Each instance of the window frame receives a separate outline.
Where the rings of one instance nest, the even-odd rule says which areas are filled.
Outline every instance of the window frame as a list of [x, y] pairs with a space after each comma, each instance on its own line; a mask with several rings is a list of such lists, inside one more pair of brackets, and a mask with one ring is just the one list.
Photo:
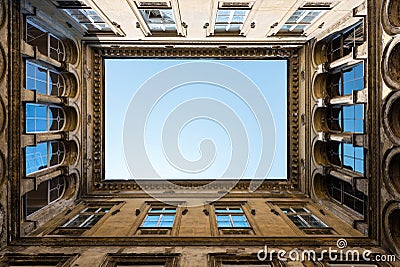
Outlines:
[[[76, 24], [82, 29], [85, 36], [109, 35], [116, 36], [125, 36], [125, 34], [118, 24], [114, 23], [104, 14], [102, 10], [97, 7], [95, 1], [91, 0], [86, 1], [78, 5], [71, 4], [68, 0], [52, 0], [56, 7], [64, 12], [66, 17], [70, 18], [71, 21]], [[107, 30], [101, 30], [95, 26], [92, 27], [99, 29], [99, 30], [91, 30], [82, 23], [76, 18], [66, 10], [91, 10], [103, 21], [97, 24], [106, 24], [107, 26]], [[96, 24], [93, 20], [85, 16], [92, 24]], [[67, 2], [66, 4], [62, 4], [63, 1]]]
[[[185, 204], [185, 202], [168, 203], [168, 204], [156, 201], [146, 201], [140, 209], [140, 213], [135, 222], [129, 235], [139, 235], [143, 236], [154, 235], [161, 236], [165, 235], [174, 236], [178, 235], [181, 222], [182, 218], [182, 208]], [[175, 212], [166, 213], [158, 212], [154, 212], [153, 215], [162, 214], [174, 214], [174, 219], [171, 227], [143, 227], [143, 225], [146, 221], [146, 220], [152, 209], [159, 209], [161, 208], [163, 212], [166, 208], [175, 209]], [[160, 221], [161, 217], [157, 220]]]
[[[30, 177], [31, 177], [46, 170], [54, 169], [59, 166], [63, 165], [66, 159], [66, 154], [67, 152], [65, 143], [61, 140], [50, 140], [52, 141], [48, 141], [37, 143], [36, 145], [30, 146], [26, 146], [24, 149], [24, 162], [25, 176]], [[46, 164], [47, 164], [45, 168], [40, 169], [28, 173], [27, 170], [28, 162], [26, 149], [29, 147], [36, 147], [40, 144], [43, 144], [46, 143], [46, 159], [47, 157]], [[59, 144], [58, 149], [57, 151], [61, 151], [62, 152], [56, 153], [58, 157], [62, 155], [62, 159], [60, 161], [59, 157], [56, 164], [51, 165], [52, 155], [55, 155], [54, 154], [53, 150], [50, 154], [50, 148], [52, 143], [57, 143]], [[37, 157], [34, 157], [35, 162]], [[61, 150], [60, 149], [60, 144], [62, 148]], [[36, 152], [33, 153], [36, 154]], [[41, 155], [40, 158], [42, 157]]]
[[[26, 220], [30, 217], [31, 217], [40, 212], [51, 204], [56, 202], [63, 198], [68, 186], [67, 178], [63, 175], [59, 176], [57, 176], [48, 180], [45, 181], [38, 186], [39, 187], [42, 185], [47, 184], [47, 204], [44, 206], [29, 214], [28, 213], [28, 194], [33, 191], [30, 191], [23, 195], [24, 207], [24, 216]], [[55, 188], [51, 186], [53, 180], [58, 179], [59, 179], [62, 178], [62, 190], [60, 194], [59, 188], [61, 187], [59, 182], [57, 187], [58, 191], [58, 196], [55, 200], [51, 200], [51, 192], [55, 190]]]
[[[138, 21], [136, 26], [141, 29], [144, 35], [147, 37], [155, 36], [156, 37], [165, 37], [182, 36], [186, 36], [186, 32], [185, 25], [182, 21], [180, 14], [179, 3], [177, 0], [147, 0], [143, 1], [135, 0], [127, 0], [130, 7], [132, 11], [135, 15]], [[162, 31], [152, 30], [148, 22], [143, 15], [142, 10], [152, 10], [150, 9], [159, 10], [165, 9], [170, 10], [174, 20], [175, 30], [171, 31]], [[157, 3], [159, 2], [167, 3], [165, 7], [161, 6], [155, 6], [157, 5], [151, 6], [151, 3]], [[149, 5], [141, 7], [140, 2], [145, 2], [149, 4]]]
[[[121, 208], [124, 202], [84, 202], [77, 205], [74, 211], [65, 216], [58, 220], [55, 227], [47, 228], [42, 229], [43, 235], [52, 236], [88, 236], [99, 228], [113, 213], [115, 211]], [[68, 226], [81, 215], [90, 215], [78, 226]], [[89, 226], [84, 226], [85, 223], [90, 222], [88, 221], [96, 215], [100, 215], [101, 216], [93, 225]], [[88, 211], [88, 209], [98, 209], [95, 211]], [[102, 209], [109, 209], [105, 212], [100, 211]]]
[[[25, 105], [25, 134], [29, 134], [55, 133], [64, 131], [66, 124], [66, 118], [67, 116], [63, 108], [63, 107], [51, 104], [45, 103], [33, 103], [27, 102]], [[28, 117], [27, 111], [29, 106], [36, 107], [44, 107], [46, 110], [46, 117], [36, 116], [36, 110], [34, 107], [34, 114], [32, 117]], [[45, 121], [46, 125], [46, 130], [37, 130], [37, 121]], [[60, 116], [58, 116], [55, 120], [52, 116], [52, 109], [58, 110]], [[28, 130], [28, 121], [33, 121], [34, 127], [32, 127], [36, 130]], [[55, 129], [51, 129], [55, 121], [58, 125]]]
[[[256, 222], [252, 217], [253, 216], [250, 211], [251, 209], [246, 201], [217, 201], [209, 204], [206, 209], [209, 215], [210, 219], [210, 227], [212, 236], [252, 236], [260, 234], [261, 232]], [[239, 214], [245, 217], [248, 227], [219, 227], [218, 224], [217, 216], [222, 213], [228, 216], [228, 212], [219, 212], [215, 211], [219, 208], [221, 209], [225, 208], [228, 210], [227, 208], [239, 208], [242, 210], [239, 212], [233, 212], [232, 215]]]
[[[210, 22], [204, 27], [207, 28], [207, 36], [245, 36], [248, 30], [249, 26], [249, 22], [256, 7], [257, 1], [253, 0], [243, 0], [225, 1], [214, 1], [214, 4], [210, 18]], [[239, 23], [230, 23], [229, 20], [225, 23], [221, 23], [217, 22], [218, 18], [218, 11], [228, 10], [232, 12], [230, 12], [230, 18], [234, 16], [235, 12], [240, 11], [246, 11], [243, 21]], [[227, 27], [233, 25], [240, 25], [238, 30], [233, 30], [217, 31], [215, 27], [219, 24], [227, 24], [226, 28]], [[224, 3], [228, 3], [232, 5], [229, 6], [224, 6]], [[242, 4], [248, 4], [246, 6]]]
[[[356, 28], [360, 25], [362, 25], [362, 42], [364, 43], [366, 40], [366, 29], [364, 19], [360, 19], [358, 22], [343, 30], [331, 39], [328, 44], [326, 50], [326, 58], [328, 59], [328, 63], [331, 63], [349, 55], [353, 53], [355, 48], [359, 46], [355, 45], [355, 40], [353, 43], [354, 45], [349, 53], [345, 53], [344, 48], [344, 39], [345, 35], [353, 30], [354, 35], [356, 35]], [[336, 40], [338, 44], [338, 47], [333, 47]], [[338, 57], [337, 57], [333, 54], [339, 51], [339, 53]], [[356, 40], [355, 36], [353, 39]]]
[[[279, 209], [285, 220], [291, 227], [293, 229], [297, 232], [304, 234], [308, 236], [315, 235], [322, 235], [327, 236], [335, 235], [336, 233], [333, 228], [326, 223], [319, 217], [312, 212], [307, 206], [307, 202], [291, 203], [280, 202], [278, 203], [274, 203]], [[317, 227], [313, 226], [305, 219], [301, 216], [310, 216], [319, 223], [321, 224], [321, 227]], [[294, 216], [301, 217], [301, 221], [307, 225], [302, 226], [298, 226], [289, 216]], [[293, 212], [288, 213], [283, 210], [285, 209], [289, 209]], [[303, 209], [303, 212], [297, 212], [296, 209]]]
[[[54, 60], [59, 62], [63, 62], [67, 58], [67, 54], [66, 47], [63, 41], [59, 38], [53, 34], [39, 26], [30, 20], [26, 20], [25, 27], [25, 35], [24, 35], [26, 43], [33, 46], [37, 47], [39, 51], [40, 52], [44, 55]], [[29, 40], [29, 25], [37, 30], [42, 32], [43, 33], [39, 36], [34, 38], [34, 40], [41, 37], [46, 35], [46, 47], [36, 45], [35, 43], [32, 43], [33, 40]], [[57, 43], [57, 48], [53, 47], [52, 46], [52, 40], [55, 40]], [[57, 53], [57, 57], [51, 56], [53, 55], [52, 51], [56, 51]], [[61, 58], [60, 54], [62, 54]]]
[[[66, 80], [64, 76], [60, 73], [57, 71], [42, 65], [32, 60], [27, 59], [25, 63], [25, 89], [28, 90], [32, 91], [36, 91], [36, 93], [49, 96], [60, 97], [64, 96], [64, 95], [66, 91]], [[46, 94], [41, 94], [43, 93], [39, 92], [37, 88], [33, 89], [34, 88], [28, 88], [28, 79], [34, 80], [36, 84], [37, 76], [33, 77], [28, 76], [28, 65], [32, 65], [35, 69], [35, 74], [36, 72], [36, 68], [38, 69], [40, 68], [46, 71]], [[52, 88], [51, 88], [53, 84], [51, 78], [51, 73], [55, 74], [56, 75], [61, 79], [62, 83], [62, 84], [58, 89], [57, 87], [58, 93], [59, 94], [52, 94]], [[39, 82], [43, 82], [45, 81], [41, 81]]]

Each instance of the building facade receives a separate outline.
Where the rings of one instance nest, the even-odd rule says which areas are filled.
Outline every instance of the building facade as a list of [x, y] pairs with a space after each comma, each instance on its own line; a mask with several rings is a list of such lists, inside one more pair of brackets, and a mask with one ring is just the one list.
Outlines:
[[[366, 266], [398, 266], [400, 259], [400, 94], [400, 2], [393, 0], [277, 1], [155, 0], [141, 1], [126, 0], [106, 1], [0, 0], [0, 186], [0, 214], [1, 266]], [[287, 137], [288, 143], [287, 180], [264, 180], [253, 189], [250, 180], [177, 180], [166, 183], [160, 180], [105, 180], [105, 63], [106, 58], [211, 59], [287, 59]]]

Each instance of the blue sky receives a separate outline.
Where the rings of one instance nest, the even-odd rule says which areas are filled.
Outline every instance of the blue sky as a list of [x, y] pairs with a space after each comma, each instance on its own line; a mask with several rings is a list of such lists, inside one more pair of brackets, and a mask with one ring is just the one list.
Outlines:
[[[149, 158], [154, 169], [162, 178], [190, 179], [219, 178], [230, 163], [232, 152], [236, 148], [230, 139], [232, 135], [227, 127], [211, 116], [206, 117], [202, 116], [194, 117], [182, 125], [176, 125], [180, 130], [176, 140], [181, 156], [189, 161], [197, 161], [203, 156], [200, 150], [200, 143], [205, 140], [211, 140], [215, 147], [215, 155], [206, 168], [194, 173], [183, 172], [167, 155], [162, 137], [164, 126], [172, 112], [179, 112], [178, 106], [196, 99], [209, 99], [228, 107], [236, 114], [247, 134], [247, 139], [242, 142], [248, 144], [247, 166], [243, 170], [242, 177], [253, 178], [255, 170], [259, 163], [261, 150], [275, 151], [275, 157], [267, 178], [281, 178], [286, 179], [287, 171], [287, 118], [286, 114], [287, 98], [287, 72], [286, 61], [282, 60], [204, 60], [196, 59], [192, 60], [152, 59], [106, 59], [106, 93], [106, 118], [105, 122], [106, 130], [106, 164], [105, 169], [106, 179], [152, 178], [150, 177], [132, 177], [125, 159], [124, 152], [123, 135], [124, 123], [130, 123], [126, 115], [131, 100], [145, 82], [154, 75], [171, 67], [190, 62], [213, 62], [234, 68], [246, 76], [257, 85], [269, 106], [275, 122], [276, 140], [276, 147], [266, 147], [262, 142], [259, 124], [252, 113], [253, 108], [243, 101], [240, 96], [236, 95], [222, 86], [209, 83], [191, 83], [178, 86], [159, 98], [147, 118], [146, 127], [138, 126], [137, 131], [145, 131], [145, 138], [144, 142], [147, 154], [142, 156]], [[204, 106], [206, 112], [208, 107]]]

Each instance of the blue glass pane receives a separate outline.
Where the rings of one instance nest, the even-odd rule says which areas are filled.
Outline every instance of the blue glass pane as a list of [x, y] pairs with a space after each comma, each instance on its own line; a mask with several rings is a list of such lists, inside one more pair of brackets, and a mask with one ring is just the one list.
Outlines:
[[35, 120], [33, 119], [26, 119], [26, 132], [34, 132], [35, 130]]
[[362, 79], [357, 79], [355, 82], [355, 90], [360, 90], [364, 89], [364, 80]]
[[227, 208], [216, 208], [215, 211], [219, 213], [220, 212], [227, 212]]
[[27, 175], [36, 171], [46, 168], [47, 166], [48, 159], [47, 154], [47, 143], [40, 143], [36, 146], [29, 146], [25, 148], [26, 175], [27, 173]]
[[363, 174], [364, 172], [364, 162], [361, 160], [357, 160], [356, 158], [355, 163], [355, 171], [356, 171]]
[[245, 221], [246, 221], [246, 217], [243, 215], [232, 215], [232, 219], [234, 222]]
[[148, 215], [145, 221], [151, 221], [155, 222], [153, 221], [157, 222], [159, 219], [160, 215]]
[[26, 88], [29, 90], [34, 90], [36, 89], [35, 85], [35, 81], [33, 79], [29, 78], [27, 78], [26, 81]]
[[352, 120], [344, 120], [344, 127], [342, 127], [343, 131], [346, 132], [354, 132], [354, 121]]
[[349, 157], [345, 156], [343, 160], [343, 165], [347, 167], [351, 167], [352, 170], [354, 170], [354, 159]]
[[360, 78], [364, 76], [364, 64], [362, 63], [355, 66], [355, 76], [356, 78]]
[[26, 76], [29, 77], [35, 77], [35, 71], [36, 67], [31, 63], [30, 62], [26, 62]]
[[356, 105], [354, 106], [355, 108], [355, 118], [358, 119], [362, 119], [365, 117], [363, 116], [364, 110], [364, 105]]
[[234, 227], [240, 228], [249, 227], [248, 223], [246, 222], [248, 221], [237, 221], [239, 222], [234, 221]]
[[145, 221], [142, 226], [143, 227], [153, 227], [153, 228], [157, 226], [157, 222], [149, 221]]
[[352, 92], [355, 88], [355, 84], [354, 81], [350, 81], [352, 82], [348, 82], [344, 83], [344, 89], [343, 94], [346, 95], [352, 94]]
[[231, 223], [229, 222], [231, 221], [218, 221], [218, 227], [224, 228], [228, 227], [232, 227]]
[[365, 132], [364, 131], [364, 125], [363, 120], [356, 120], [355, 123], [355, 127], [354, 132], [361, 133]]
[[353, 119], [354, 117], [354, 106], [343, 106], [343, 115], [344, 119]]
[[351, 69], [351, 70], [344, 72], [343, 76], [344, 80], [344, 83], [348, 83], [346, 82], [353, 81], [354, 79], [354, 69]]
[[47, 87], [46, 82], [38, 81], [36, 81], [36, 89], [38, 93], [43, 94], [47, 94]]
[[151, 208], [149, 211], [149, 213], [161, 213], [162, 212], [162, 208]]
[[164, 215], [163, 217], [162, 215], [161, 221], [170, 221], [171, 222], [172, 221], [173, 223], [175, 216], [173, 215]]
[[355, 147], [355, 157], [362, 160], [364, 159], [364, 148], [360, 147]]
[[222, 221], [220, 222], [225, 221], [230, 221], [230, 220], [229, 216], [225, 215], [227, 216], [224, 215], [224, 216], [217, 215], [217, 220], [218, 222]]
[[160, 227], [167, 227], [171, 228], [173, 225], [173, 221], [162, 221], [159, 226]]
[[352, 144], [343, 144], [343, 151], [344, 155], [346, 155], [352, 157], [354, 156], [354, 148]]
[[242, 212], [243, 212], [241, 208], [229, 208], [229, 210], [231, 213]]

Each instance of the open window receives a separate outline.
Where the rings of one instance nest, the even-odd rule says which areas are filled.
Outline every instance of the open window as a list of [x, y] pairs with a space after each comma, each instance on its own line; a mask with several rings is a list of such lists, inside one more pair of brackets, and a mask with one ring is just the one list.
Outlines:
[[66, 180], [64, 176], [60, 176], [53, 178], [44, 182], [39, 185], [37, 189], [29, 192], [24, 195], [25, 211], [25, 215], [26, 217], [41, 209], [54, 202], [62, 198], [66, 188]]
[[329, 235], [333, 234], [332, 228], [327, 225], [309, 210], [307, 208], [300, 206], [280, 206], [282, 211], [290, 220], [293, 224], [307, 234], [325, 235]]
[[168, 1], [138, 1], [128, 0], [129, 3], [138, 20], [138, 25], [146, 36], [184, 36], [184, 28], [181, 21], [180, 17], [178, 1], [174, 0]]

